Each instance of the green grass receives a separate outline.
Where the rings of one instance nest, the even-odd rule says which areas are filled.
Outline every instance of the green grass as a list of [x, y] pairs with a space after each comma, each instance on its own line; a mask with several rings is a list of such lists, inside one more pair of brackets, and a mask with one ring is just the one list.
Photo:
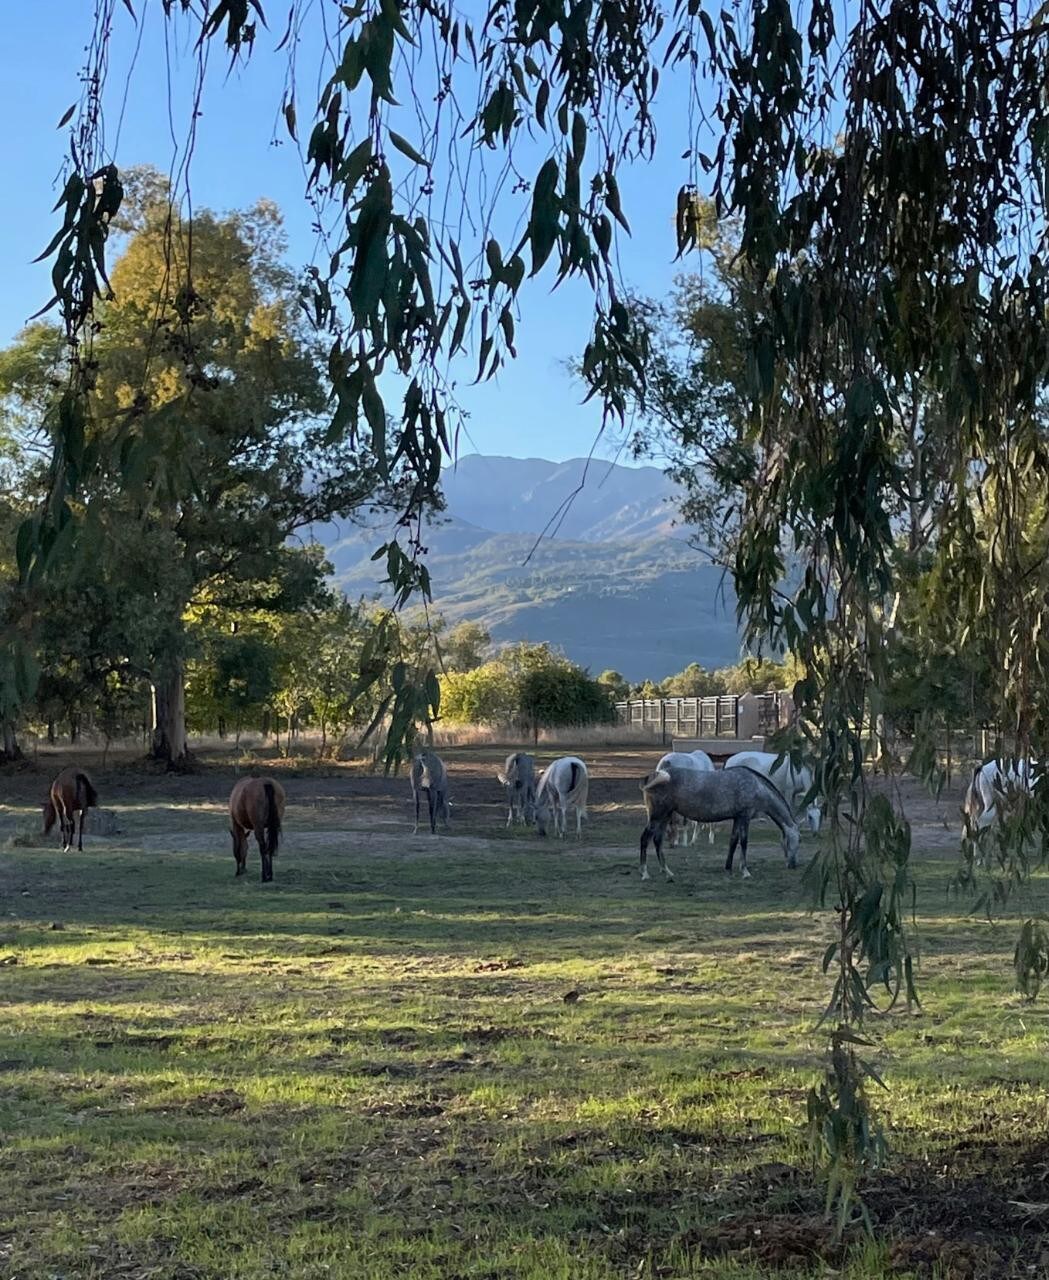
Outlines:
[[[965, 918], [944, 893], [950, 863], [919, 855], [922, 1012], [894, 1011], [874, 1027], [894, 1164], [875, 1183], [870, 1203], [883, 1229], [839, 1254], [829, 1242], [801, 1131], [805, 1092], [819, 1067], [822, 1040], [814, 1028], [830, 989], [817, 964], [832, 925], [801, 902], [799, 882], [764, 833], [752, 844], [752, 881], [724, 878], [720, 849], [671, 853], [677, 881], [638, 883], [632, 816], [598, 813], [582, 846], [512, 836], [432, 838], [351, 813], [352, 829], [339, 834], [320, 810], [291, 808], [275, 885], [261, 886], [255, 854], [247, 877], [235, 881], [220, 810], [136, 800], [120, 812], [128, 835], [79, 855], [15, 846], [0, 854], [0, 1275], [16, 1277], [299, 1277], [584, 1280], [647, 1276], [748, 1280], [761, 1276], [980, 1275], [981, 1247], [1038, 1264], [1037, 1140], [1045, 1126], [1048, 1074], [1045, 1006], [1022, 1004], [1010, 990], [1011, 931]], [[951, 1220], [965, 1261], [931, 1261], [921, 1241]], [[999, 1230], [985, 1241], [964, 1229], [978, 1199], [1003, 1206]]]

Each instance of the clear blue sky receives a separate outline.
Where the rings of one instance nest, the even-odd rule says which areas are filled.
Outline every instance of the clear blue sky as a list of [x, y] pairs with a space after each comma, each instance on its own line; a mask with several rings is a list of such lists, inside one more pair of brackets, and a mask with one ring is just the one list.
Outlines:
[[[0, 214], [0, 242], [4, 247], [4, 288], [0, 293], [0, 342], [7, 342], [50, 296], [48, 267], [31, 262], [47, 243], [57, 224], [51, 208], [67, 135], [54, 126], [79, 94], [79, 77], [94, 6], [82, 0], [39, 0], [11, 6], [5, 17], [5, 75], [0, 82], [0, 117], [5, 123], [4, 150], [8, 179]], [[469, 440], [461, 441], [460, 450], [562, 459], [587, 453], [594, 442], [600, 418], [596, 406], [581, 406], [579, 389], [562, 366], [566, 359], [581, 352], [591, 325], [589, 288], [570, 282], [551, 294], [548, 284], [533, 282], [524, 295], [518, 338], [519, 359], [488, 386], [461, 388], [461, 400], [470, 413]], [[224, 64], [215, 57], [191, 175], [195, 203], [222, 210], [249, 204], [261, 196], [273, 198], [284, 211], [294, 265], [308, 261], [314, 245], [300, 161], [293, 147], [271, 145], [284, 79], [284, 55], [273, 53], [287, 10], [276, 0], [265, 6], [272, 31], [262, 32], [249, 63], [224, 80]], [[116, 5], [110, 87], [106, 97], [107, 141], [119, 166], [147, 163], [167, 169], [172, 157], [163, 19], [159, 0], [133, 0], [143, 30], [118, 140], [117, 130], [123, 87], [140, 33], [122, 5]], [[674, 278], [673, 212], [676, 192], [685, 175], [682, 96], [672, 85], [661, 110], [659, 159], [623, 178], [623, 198], [634, 236], [621, 244], [621, 258], [630, 285], [647, 294], [664, 296]], [[173, 112], [177, 137], [182, 138], [187, 118], [186, 93], [194, 64], [183, 35], [169, 47], [176, 91]], [[313, 83], [309, 50], [301, 52], [300, 121], [307, 116]], [[598, 456], [612, 456], [612, 442], [598, 446]]]

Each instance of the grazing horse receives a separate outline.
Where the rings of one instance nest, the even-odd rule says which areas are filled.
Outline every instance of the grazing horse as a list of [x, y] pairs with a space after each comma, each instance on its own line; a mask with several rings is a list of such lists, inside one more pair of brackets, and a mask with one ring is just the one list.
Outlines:
[[448, 776], [444, 763], [436, 753], [425, 749], [413, 758], [411, 773], [411, 787], [415, 805], [415, 823], [412, 834], [418, 833], [420, 812], [420, 794], [425, 791], [427, 798], [431, 834], [436, 834], [436, 818], [440, 813], [446, 831], [449, 825]]
[[648, 843], [653, 839], [660, 866], [668, 880], [674, 878], [663, 857], [662, 844], [666, 830], [674, 814], [699, 822], [734, 821], [725, 869], [730, 874], [736, 847], [741, 849], [741, 870], [743, 878], [750, 878], [746, 860], [750, 821], [761, 813], [772, 819], [782, 832], [787, 867], [795, 868], [800, 837], [790, 806], [772, 783], [760, 773], [745, 767], [706, 773], [689, 768], [672, 767], [654, 772], [642, 781], [641, 788], [649, 821], [641, 836], [640, 849], [641, 879], [648, 879], [647, 860]]
[[508, 806], [507, 827], [511, 826], [515, 820], [526, 825], [532, 823], [536, 798], [535, 761], [532, 755], [522, 752], [515, 752], [507, 757], [504, 768], [496, 776], [507, 792]]
[[[715, 772], [715, 766], [710, 756], [704, 751], [698, 749], [691, 752], [669, 752], [662, 757], [656, 766], [657, 770], [664, 768], [668, 765], [696, 769], [703, 772]], [[680, 815], [674, 815], [668, 827], [668, 834], [671, 847], [675, 847], [683, 835], [685, 843], [695, 845], [698, 841], [700, 823], [683, 821], [680, 825], [677, 820]], [[709, 843], [714, 844], [715, 835], [713, 823], [707, 825]]]
[[235, 876], [245, 874], [249, 836], [253, 831], [260, 851], [263, 883], [273, 881], [273, 859], [277, 854], [285, 805], [285, 793], [283, 787], [271, 778], [240, 778], [231, 791], [229, 803], [233, 852], [236, 862]]
[[970, 835], [978, 834], [993, 824], [997, 818], [999, 801], [1010, 799], [1023, 790], [1030, 793], [1038, 779], [1037, 767], [1025, 759], [1001, 761], [993, 759], [975, 768], [963, 800], [962, 811], [966, 829]]
[[587, 817], [588, 775], [586, 764], [579, 757], [561, 757], [553, 761], [542, 774], [538, 785], [535, 816], [539, 836], [545, 838], [551, 821], [556, 835], [564, 838], [566, 831], [566, 816], [570, 805], [576, 809], [577, 838], [581, 836], [581, 821]]
[[72, 847], [77, 811], [80, 816], [78, 839], [78, 851], [83, 851], [82, 841], [86, 810], [98, 804], [97, 792], [89, 776], [83, 769], [71, 767], [62, 771], [52, 783], [47, 802], [43, 805], [44, 820], [43, 835], [49, 834], [57, 818], [63, 839], [63, 852], [69, 852]]
[[[725, 768], [747, 767], [769, 778], [790, 804], [795, 813], [799, 812], [802, 805], [813, 789], [812, 771], [806, 764], [795, 768], [788, 756], [769, 752], [743, 751], [732, 756], [725, 762]], [[805, 805], [805, 814], [811, 833], [818, 834], [821, 826], [822, 812], [819, 804], [814, 801]]]

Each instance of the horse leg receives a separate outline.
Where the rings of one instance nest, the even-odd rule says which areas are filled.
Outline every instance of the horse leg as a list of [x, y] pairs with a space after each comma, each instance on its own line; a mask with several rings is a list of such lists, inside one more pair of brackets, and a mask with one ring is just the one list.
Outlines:
[[666, 863], [663, 853], [662, 847], [667, 823], [656, 824], [656, 829], [654, 835], [654, 840], [657, 857], [660, 867], [666, 879], [673, 880], [674, 876], [672, 872]]
[[272, 852], [269, 847], [267, 832], [263, 824], [255, 827], [254, 835], [259, 848], [261, 864], [261, 880], [263, 884], [273, 880], [272, 860]]
[[234, 870], [234, 877], [242, 876], [248, 868], [248, 836], [237, 827], [230, 827], [229, 832], [233, 839], [233, 859], [238, 868]]
[[646, 826], [642, 833], [640, 841], [640, 858], [641, 880], [644, 881], [649, 879], [649, 875], [647, 867], [647, 855], [648, 845], [653, 833], [653, 825], [650, 821]]
[[429, 821], [432, 836], [436, 834], [436, 828], [437, 798], [432, 787], [427, 789], [427, 797]]
[[739, 842], [739, 819], [734, 819], [725, 867], [726, 873], [731, 874], [735, 850]]
[[78, 848], [79, 853], [83, 851], [83, 836], [84, 824], [86, 812], [86, 808], [81, 808], [79, 815]]
[[420, 808], [420, 801], [418, 788], [413, 791], [415, 806], [415, 821], [413, 829], [413, 835], [417, 834], [419, 826]]
[[747, 852], [749, 832], [749, 818], [743, 818], [740, 823], [741, 875], [743, 879], [750, 878], [750, 873], [747, 864]]

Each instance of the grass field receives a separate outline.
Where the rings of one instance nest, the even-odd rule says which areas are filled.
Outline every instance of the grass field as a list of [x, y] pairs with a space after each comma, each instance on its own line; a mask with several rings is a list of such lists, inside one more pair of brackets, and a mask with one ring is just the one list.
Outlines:
[[[219, 771], [173, 780], [111, 771], [98, 777], [103, 803], [118, 809], [122, 833], [75, 855], [15, 843], [0, 853], [0, 1276], [29, 1277], [344, 1277], [355, 1280], [605, 1280], [610, 1277], [1049, 1276], [1049, 1131], [1046, 1005], [1023, 1005], [1011, 991], [1012, 930], [970, 919], [944, 894], [952, 863], [949, 842], [933, 817], [918, 831], [921, 1012], [894, 1011], [875, 1027], [893, 1159], [867, 1190], [877, 1238], [832, 1243], [801, 1133], [805, 1092], [820, 1063], [815, 1024], [829, 991], [818, 965], [831, 921], [810, 912], [768, 831], [753, 841], [749, 883], [721, 872], [722, 845], [671, 855], [679, 879], [639, 884], [636, 863], [638, 758], [609, 751], [594, 763], [592, 824], [580, 846], [506, 833], [487, 755], [451, 752], [454, 834], [411, 836], [404, 780], [289, 776], [285, 842], [272, 885], [262, 886], [254, 849], [247, 876], [235, 881], [221, 803], [233, 776]], [[2, 778], [1, 837], [31, 823], [44, 773]]]

